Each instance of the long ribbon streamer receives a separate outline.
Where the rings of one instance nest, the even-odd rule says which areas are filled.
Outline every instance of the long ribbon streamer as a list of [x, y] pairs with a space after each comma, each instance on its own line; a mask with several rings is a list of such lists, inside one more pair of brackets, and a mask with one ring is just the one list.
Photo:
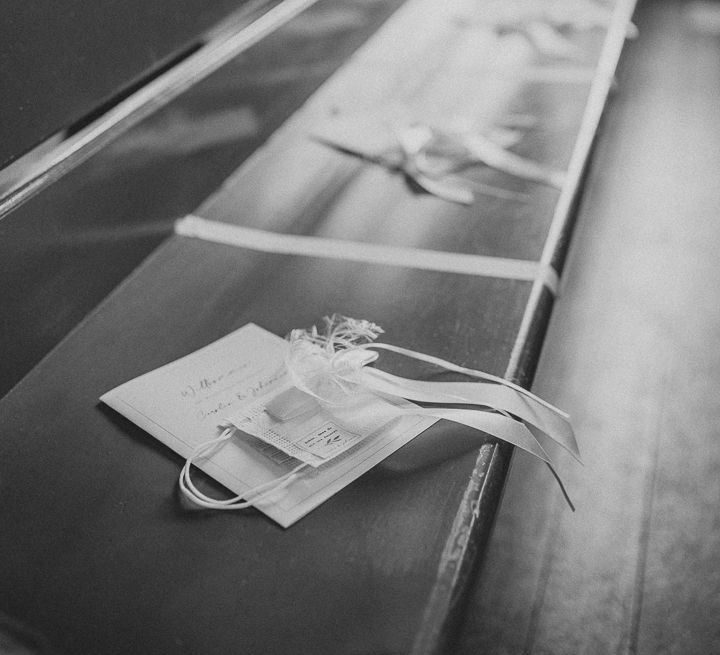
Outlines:
[[[318, 400], [332, 411], [332, 404], [342, 404], [344, 397], [358, 390], [370, 391], [381, 395], [436, 405], [400, 410], [404, 413], [448, 420], [462, 424], [519, 447], [546, 462], [557, 481], [569, 505], [573, 507], [563, 483], [539, 438], [547, 438], [559, 445], [580, 462], [579, 448], [567, 414], [522, 387], [497, 376], [455, 364], [443, 359], [394, 345], [374, 341], [383, 330], [370, 322], [335, 315], [325, 318], [326, 328], [323, 334], [315, 330], [294, 330], [290, 336], [290, 346], [286, 362], [295, 386]], [[396, 376], [368, 366], [376, 357], [361, 355], [370, 350], [385, 350], [439, 367], [445, 370], [476, 378], [486, 382], [445, 382], [413, 380]]]
[[248, 490], [244, 493], [227, 499], [219, 499], [211, 497], [201, 492], [192, 481], [190, 473], [192, 465], [195, 461], [210, 454], [228, 441], [234, 436], [236, 431], [234, 427], [226, 427], [220, 436], [211, 440], [199, 444], [187, 459], [182, 469], [178, 483], [181, 493], [193, 504], [207, 509], [228, 510], [246, 509], [252, 506], [260, 499], [271, 493], [277, 492], [288, 485], [297, 478], [302, 470], [309, 466], [305, 463], [298, 465], [284, 475]]

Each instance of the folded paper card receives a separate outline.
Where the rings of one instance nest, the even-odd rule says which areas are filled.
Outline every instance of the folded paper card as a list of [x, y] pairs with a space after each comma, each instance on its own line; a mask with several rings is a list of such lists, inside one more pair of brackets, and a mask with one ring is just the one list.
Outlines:
[[[290, 386], [285, 360], [288, 342], [253, 324], [248, 324], [227, 336], [185, 357], [128, 382], [104, 394], [100, 400], [128, 418], [185, 458], [191, 457], [198, 446], [217, 437], [230, 417], [237, 419], [244, 412], [272, 399]], [[389, 423], [371, 435], [375, 425], [353, 426], [357, 432], [364, 427], [367, 438], [355, 449], [334, 460], [332, 467], [319, 468], [296, 480], [283, 490], [282, 497], [257, 499], [256, 506], [284, 527], [289, 526], [406, 443], [437, 420], [429, 417], [405, 415]], [[290, 472], [297, 462], [295, 458], [279, 458], [277, 449], [264, 447], [265, 442], [244, 432], [240, 438], [230, 440], [207, 457], [194, 463], [236, 494], [243, 494], [262, 484], [271, 482]], [[305, 439], [322, 437], [322, 426], [307, 424], [307, 431], [297, 436]], [[374, 412], [387, 412], [388, 402], [377, 398], [377, 404], [363, 408], [372, 417]]]
[[[335, 316], [326, 319], [325, 330], [293, 330], [288, 342], [251, 323], [193, 354], [123, 384], [100, 398], [187, 459], [179, 480], [182, 493], [197, 505], [217, 509], [236, 509], [255, 506], [286, 528], [438, 420], [450, 420], [514, 444], [542, 459], [554, 470], [540, 440], [548, 437], [579, 458], [577, 445], [567, 416], [533, 394], [503, 379], [393, 345], [374, 341], [383, 330], [367, 321]], [[484, 381], [480, 382], [433, 382], [405, 379], [369, 366], [384, 349]], [[206, 495], [193, 484], [190, 472], [194, 464], [236, 493], [237, 497], [221, 500]]]

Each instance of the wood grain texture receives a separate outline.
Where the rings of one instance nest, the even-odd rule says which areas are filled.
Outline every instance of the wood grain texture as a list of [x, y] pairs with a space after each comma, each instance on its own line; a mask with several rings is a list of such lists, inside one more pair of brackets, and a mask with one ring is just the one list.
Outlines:
[[[214, 26], [250, 2], [227, 0], [210, 4], [193, 0], [172, 3], [154, 2], [117, 3], [110, 0], [95, 2], [72, 0], [61, 6], [51, 2], [20, 2], [12, 0], [4, 5], [0, 36], [3, 47], [0, 57], [0, 84], [3, 89], [0, 99], [0, 115], [4, 116], [0, 129], [0, 167], [4, 166], [56, 132], [69, 128], [160, 69], [199, 43]], [[267, 8], [276, 3], [267, 0]]]
[[[466, 431], [438, 424], [285, 533], [255, 512], [232, 516], [183, 511], [174, 493], [179, 459], [129, 422], [96, 404], [99, 395], [121, 382], [189, 352], [251, 320], [281, 335], [333, 311], [374, 319], [387, 329], [388, 341], [530, 383], [553, 299], [530, 283], [286, 255], [268, 255], [173, 236], [0, 403], [0, 513], [13, 530], [0, 533], [1, 612], [30, 624], [62, 651], [148, 652], [339, 653], [433, 653], [450, 650], [472, 571], [487, 539], [504, 481], [510, 450]], [[360, 54], [361, 70], [337, 85], [357, 85], [364, 71], [391, 88], [407, 81], [399, 98], [425, 104], [437, 97], [436, 112], [465, 100], [458, 78], [444, 74], [444, 60], [457, 58], [452, 43], [468, 44], [451, 22], [438, 24], [441, 39], [433, 44], [410, 38], [409, 50], [422, 46], [435, 66], [405, 67], [406, 75], [374, 75], [385, 68]], [[488, 254], [541, 253], [547, 236], [555, 200], [523, 215], [513, 207], [496, 207], [487, 219], [499, 232], [486, 232]], [[245, 186], [229, 182], [233, 195], [224, 208], [230, 212], [236, 199], [251, 207], [255, 183], [275, 189], [278, 180], [302, 188], [302, 174], [282, 175], [290, 149], [271, 150], [292, 130], [292, 123], [273, 138], [266, 152], [274, 152], [272, 168]], [[310, 219], [321, 223], [335, 211], [335, 187], [328, 182], [327, 195], [279, 213], [290, 231]], [[382, 189], [391, 207], [404, 203], [420, 216], [424, 200], [365, 183], [356, 194], [362, 206], [378, 209], [371, 197]], [[413, 245], [440, 241], [450, 222], [432, 208], [431, 219], [412, 231]], [[461, 250], [480, 226], [452, 214], [454, 248]], [[554, 156], [569, 159], [573, 136], [558, 140], [527, 139]], [[561, 94], [587, 93], [586, 83], [548, 88], [547, 112]], [[389, 370], [420, 378], [430, 373], [416, 364], [390, 361]], [[511, 98], [524, 108], [543, 85]], [[262, 227], [272, 208], [263, 203], [252, 227]], [[526, 229], [500, 229], [519, 214]], [[583, 102], [567, 101], [578, 125]], [[328, 165], [330, 177], [345, 170], [337, 159]], [[350, 204], [337, 214], [352, 228]], [[384, 95], [371, 85], [367, 101], [378, 102]], [[418, 0], [413, 6], [434, 10], [435, 3]], [[467, 97], [480, 102], [480, 89], [473, 87]], [[461, 47], [459, 60], [478, 49]], [[481, 79], [497, 92], [492, 75]], [[556, 488], [542, 491], [560, 499]], [[499, 104], [487, 103], [493, 116]], [[509, 97], [499, 92], [504, 109]]]
[[[255, 253], [178, 237], [170, 241], [0, 403], [3, 437], [0, 447], [0, 514], [11, 529], [0, 533], [1, 610], [32, 625], [62, 652], [216, 652], [279, 653], [309, 650], [315, 653], [410, 652], [458, 507], [475, 468], [480, 440], [470, 432], [438, 424], [286, 532], [258, 513], [218, 514], [182, 510], [175, 492], [179, 459], [129, 422], [97, 404], [98, 395], [123, 381], [181, 356], [251, 320], [281, 335], [334, 310], [371, 318], [385, 326], [389, 341], [501, 374], [531, 286], [525, 283]], [[410, 362], [389, 363], [392, 370], [412, 377], [429, 373]]]
[[321, 2], [198, 84], [62, 179], [0, 221], [0, 360], [0, 397], [5, 393], [172, 232], [173, 220], [190, 212], [212, 193], [317, 87], [359, 47], [396, 8], [401, 0], [335, 0]]
[[[274, 136], [272, 140], [223, 185], [222, 189], [194, 212], [206, 218], [293, 234], [310, 234], [356, 241], [535, 259], [544, 252], [553, 219], [556, 229], [570, 220], [569, 208], [557, 211], [558, 194], [515, 181], [515, 185], [532, 198], [524, 203], [481, 199], [468, 211], [431, 197], [419, 197], [410, 193], [402, 178], [334, 152], [308, 139], [314, 127], [342, 112], [370, 111], [376, 106], [399, 107], [413, 118], [430, 121], [449, 116], [469, 116], [479, 125], [488, 127], [512, 112], [537, 114], [538, 125], [555, 127], [555, 131], [531, 133], [520, 153], [554, 166], [568, 166], [572, 155], [581, 169], [588, 149], [574, 150], [589, 91], [588, 85], [539, 83], [523, 73], [533, 61], [526, 44], [503, 43], [500, 66], [489, 72], [482, 54], [496, 43], [475, 33], [467, 34], [446, 18], [448, 10], [429, 3], [414, 3], [396, 16]], [[484, 547], [510, 454], [496, 447], [494, 453], [482, 453], [476, 465], [476, 477], [470, 480], [469, 495], [458, 510], [458, 520], [446, 548], [414, 652], [429, 653], [452, 647], [464, 591], [470, 579], [477, 555]], [[507, 374], [530, 380], [550, 307], [538, 289], [526, 314], [528, 329], [513, 356]], [[500, 186], [503, 176], [485, 169], [486, 179]], [[619, 46], [611, 44], [604, 67], [614, 67], [613, 50]], [[549, 255], [560, 266], [563, 255], [551, 245]], [[574, 177], [569, 197], [573, 197], [580, 179]], [[586, 125], [590, 137], [597, 127], [592, 121]], [[601, 107], [605, 100], [603, 90], [595, 99]], [[593, 51], [596, 58], [600, 50], [597, 42]]]
[[720, 450], [717, 439], [719, 370], [716, 345], [720, 331], [717, 254], [720, 238], [717, 214], [720, 198], [715, 178], [720, 161], [717, 125], [720, 94], [717, 41], [692, 32], [685, 20], [685, 3], [668, 1], [642, 4], [637, 19], [642, 33], [637, 43], [630, 45], [617, 96], [595, 158], [570, 257], [563, 294], [555, 310], [535, 389], [552, 396], [572, 414], [581, 442], [585, 467], [562, 467], [579, 507], [574, 515], [540, 490], [549, 484], [521, 454], [514, 460], [503, 505], [468, 616], [460, 653], [720, 653], [719, 609]]

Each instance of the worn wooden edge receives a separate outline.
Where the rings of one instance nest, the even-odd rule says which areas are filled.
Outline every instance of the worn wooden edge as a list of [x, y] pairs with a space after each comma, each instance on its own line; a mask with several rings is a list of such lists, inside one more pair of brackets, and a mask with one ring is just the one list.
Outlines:
[[[510, 445], [498, 443], [485, 446], [480, 451], [438, 566], [435, 585], [425, 609], [413, 649], [413, 655], [434, 655], [450, 652], [456, 636], [456, 627], [461, 623], [473, 572], [477, 571], [484, 547], [490, 537], [514, 449]], [[614, 76], [627, 35], [627, 26], [635, 10], [636, 0], [622, 0], [617, 5], [603, 46], [578, 136], [567, 173], [566, 182], [559, 197], [540, 261], [561, 273], [584, 175], [612, 85]], [[506, 371], [506, 378], [530, 387], [534, 376], [554, 302], [540, 281], [536, 281], [533, 286]]]
[[[414, 644], [413, 655], [432, 655], [451, 652], [458, 633], [457, 629], [463, 621], [468, 591], [479, 568], [486, 545], [490, 537], [502, 496], [514, 449], [510, 444], [498, 442], [483, 446], [479, 452], [461, 504], [456, 514], [451, 532], [440, 560], [435, 585], [425, 609], [422, 622]], [[528, 387], [531, 383], [540, 357], [541, 347], [549, 322], [554, 298], [548, 289], [536, 283], [532, 289], [539, 288], [539, 293], [536, 300], [529, 299], [526, 311], [531, 317], [527, 330], [529, 336], [523, 341], [516, 369], [508, 378]]]

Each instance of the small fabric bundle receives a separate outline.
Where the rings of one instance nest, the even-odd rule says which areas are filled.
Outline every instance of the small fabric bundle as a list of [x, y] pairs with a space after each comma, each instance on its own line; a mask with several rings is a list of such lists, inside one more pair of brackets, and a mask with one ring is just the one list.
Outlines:
[[[291, 385], [259, 410], [260, 418], [253, 408], [223, 422], [221, 436], [199, 446], [187, 460], [181, 475], [180, 486], [184, 495], [199, 506], [220, 509], [236, 509], [250, 506], [258, 497], [288, 485], [304, 470], [312, 466], [326, 465], [336, 456], [355, 445], [359, 437], [353, 422], [367, 423], [367, 417], [354, 416], [362, 411], [383, 415], [373, 417], [383, 423], [408, 415], [453, 421], [519, 447], [545, 462], [550, 468], [571, 508], [572, 504], [541, 440], [548, 439], [560, 445], [579, 461], [579, 450], [568, 415], [520, 386], [499, 377], [457, 365], [442, 359], [375, 340], [384, 332], [373, 322], [334, 315], [325, 319], [324, 329], [298, 329], [291, 331], [285, 361]], [[300, 463], [287, 474], [235, 498], [219, 501], [200, 493], [190, 480], [190, 467], [194, 461], [234, 436], [238, 431], [251, 434], [295, 457]], [[381, 351], [391, 352], [478, 380], [471, 382], [445, 382], [414, 380], [393, 375], [371, 366], [379, 357]], [[335, 425], [332, 437], [325, 443], [300, 444], [301, 450], [281, 433], [293, 428], [293, 420], [313, 414], [322, 415], [321, 423], [331, 418]]]

